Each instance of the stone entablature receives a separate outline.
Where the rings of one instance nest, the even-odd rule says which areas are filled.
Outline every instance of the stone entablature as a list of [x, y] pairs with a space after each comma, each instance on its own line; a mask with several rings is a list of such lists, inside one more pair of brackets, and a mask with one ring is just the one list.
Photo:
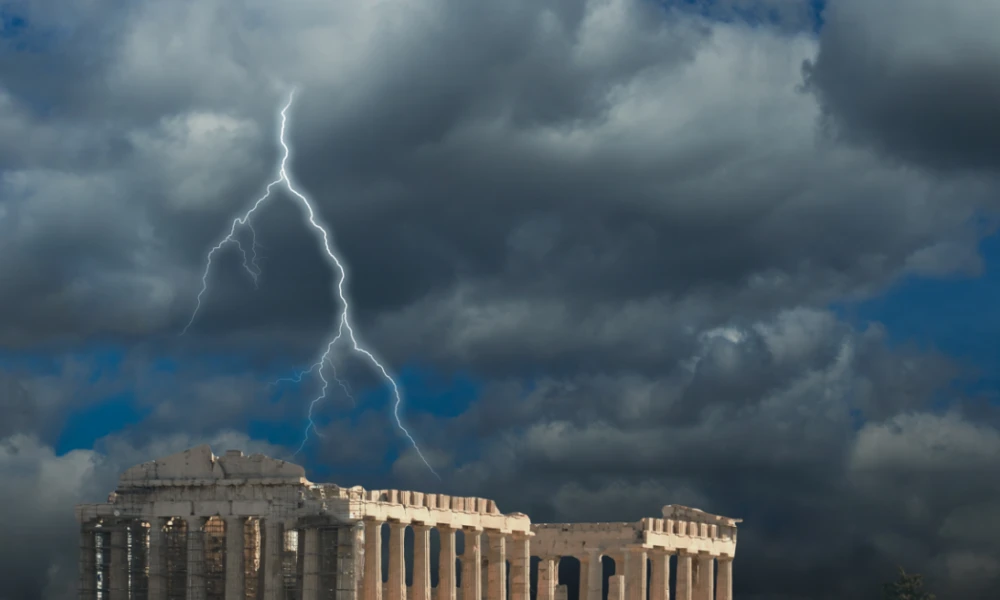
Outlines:
[[[80, 599], [160, 600], [183, 597], [187, 600], [529, 600], [533, 556], [539, 557], [537, 600], [567, 600], [567, 586], [558, 584], [558, 562], [562, 556], [580, 559], [580, 600], [603, 600], [602, 555], [615, 561], [616, 573], [608, 581], [609, 599], [622, 600], [732, 600], [732, 560], [735, 555], [737, 519], [713, 515], [689, 507], [666, 505], [661, 518], [646, 518], [630, 523], [532, 524], [525, 513], [501, 514], [494, 500], [401, 490], [373, 490], [309, 482], [301, 466], [260, 455], [245, 456], [237, 450], [215, 457], [205, 445], [125, 470], [107, 503], [79, 505], [75, 510], [81, 526]], [[435, 528], [440, 536], [439, 585], [433, 595], [430, 585], [430, 532]], [[405, 585], [404, 531], [412, 528], [412, 586]], [[669, 593], [672, 556], [676, 562], [676, 592]], [[388, 564], [382, 562], [385, 529], [388, 533]], [[458, 532], [464, 537], [464, 554], [456, 554]], [[388, 582], [383, 582], [382, 569], [388, 568]]]

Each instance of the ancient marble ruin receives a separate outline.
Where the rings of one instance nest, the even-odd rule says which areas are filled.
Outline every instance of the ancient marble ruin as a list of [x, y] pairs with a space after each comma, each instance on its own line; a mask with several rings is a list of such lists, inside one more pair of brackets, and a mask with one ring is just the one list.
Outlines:
[[[261, 455], [230, 451], [217, 458], [206, 445], [133, 467], [124, 472], [107, 503], [78, 505], [76, 512], [80, 527], [80, 600], [532, 600], [567, 600], [569, 587], [579, 591], [579, 600], [662, 600], [732, 600], [732, 568], [739, 520], [674, 505], [664, 506], [662, 518], [645, 518], [633, 523], [582, 523], [532, 524], [527, 514], [502, 514], [493, 500], [397, 490], [370, 490], [309, 482], [301, 466]], [[559, 582], [559, 560], [579, 560], [580, 582]], [[437, 557], [432, 557], [432, 530], [436, 530]], [[601, 563], [614, 565], [608, 578]]]

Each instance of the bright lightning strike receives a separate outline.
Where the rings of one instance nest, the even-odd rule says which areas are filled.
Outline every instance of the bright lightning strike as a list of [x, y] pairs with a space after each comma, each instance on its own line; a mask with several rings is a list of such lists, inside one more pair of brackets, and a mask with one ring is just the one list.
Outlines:
[[[322, 382], [321, 391], [309, 404], [308, 421], [303, 440], [296, 454], [303, 449], [309, 438], [309, 430], [317, 432], [313, 418], [313, 411], [317, 403], [326, 398], [329, 382], [324, 373], [327, 363], [332, 367], [331, 354], [335, 344], [346, 335], [352, 350], [368, 360], [391, 388], [394, 399], [393, 415], [397, 425], [409, 441], [423, 463], [440, 480], [439, 475], [428, 462], [415, 440], [403, 424], [399, 414], [402, 398], [398, 384], [372, 353], [359, 344], [349, 320], [349, 305], [345, 293], [346, 271], [341, 261], [331, 247], [330, 235], [325, 227], [318, 222], [313, 206], [306, 196], [294, 188], [288, 175], [287, 167], [290, 151], [285, 139], [287, 112], [293, 103], [295, 92], [293, 88], [280, 114], [281, 118], [279, 140], [283, 153], [279, 167], [278, 178], [267, 185], [264, 194], [241, 216], [234, 219], [228, 234], [209, 251], [202, 279], [202, 287], [197, 297], [196, 306], [187, 325], [183, 328], [181, 335], [185, 334], [193, 323], [201, 307], [202, 299], [208, 288], [208, 277], [211, 269], [213, 256], [228, 244], [235, 243], [243, 255], [243, 268], [249, 274], [256, 286], [260, 272], [257, 262], [257, 249], [256, 234], [250, 220], [254, 213], [270, 196], [272, 189], [279, 184], [283, 184], [289, 193], [300, 201], [305, 211], [308, 223], [320, 236], [325, 254], [338, 275], [336, 291], [342, 307], [337, 333], [314, 364], [307, 370], [288, 380], [298, 383], [306, 375], [315, 371]], [[250, 230], [252, 237], [251, 251], [247, 252], [236, 236], [238, 229], [245, 226]], [[333, 376], [351, 400], [354, 400], [345, 384], [338, 378], [334, 369]]]

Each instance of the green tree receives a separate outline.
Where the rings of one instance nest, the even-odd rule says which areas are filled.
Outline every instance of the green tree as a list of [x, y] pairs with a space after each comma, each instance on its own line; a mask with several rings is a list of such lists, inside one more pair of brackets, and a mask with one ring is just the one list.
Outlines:
[[923, 576], [918, 574], [909, 574], [900, 566], [898, 580], [891, 583], [884, 584], [883, 588], [884, 600], [935, 600], [936, 596], [928, 592], [923, 589], [924, 585]]

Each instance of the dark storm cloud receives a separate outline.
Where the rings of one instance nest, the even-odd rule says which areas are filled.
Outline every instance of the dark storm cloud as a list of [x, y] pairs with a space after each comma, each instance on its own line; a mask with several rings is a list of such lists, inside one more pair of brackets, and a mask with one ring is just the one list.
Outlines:
[[837, 131], [851, 138], [872, 144], [894, 155], [934, 167], [965, 169], [996, 169], [1000, 161], [1000, 44], [992, 26], [1000, 17], [1000, 4], [995, 1], [942, 3], [931, 0], [892, 0], [886, 1], [846, 0], [830, 3], [824, 14], [825, 22], [816, 59], [804, 65], [809, 87], [816, 92]]
[[[292, 82], [302, 85], [289, 126], [295, 183], [310, 193], [347, 261], [358, 332], [392, 364], [470, 371], [482, 381], [483, 395], [458, 417], [445, 419], [404, 403], [406, 421], [454, 493], [494, 495], [505, 510], [525, 510], [535, 519], [638, 519], [673, 501], [746, 518], [737, 585], [742, 596], [761, 598], [866, 597], [897, 561], [928, 572], [940, 593], [982, 598], [996, 574], [995, 543], [969, 524], [974, 514], [995, 514], [989, 450], [997, 437], [995, 407], [941, 415], [931, 407], [960, 368], [936, 354], [888, 346], [879, 325], [855, 330], [825, 310], [832, 301], [875, 294], [903, 274], [976, 273], [981, 230], [968, 223], [997, 196], [992, 182], [963, 173], [949, 175], [899, 166], [889, 157], [817, 135], [823, 108], [847, 129], [882, 110], [883, 96], [907, 101], [891, 118], [918, 118], [926, 108], [856, 58], [849, 36], [867, 34], [876, 61], [880, 43], [901, 44], [929, 4], [884, 19], [873, 6], [844, 2], [817, 42], [806, 3], [735, 1], [661, 7], [629, 0], [470, 3], [445, 0], [370, 3], [302, 1], [234, 6], [227, 2], [121, 3], [22, 3], [30, 50], [0, 59], [0, 309], [0, 341], [9, 349], [85, 352], [98, 340], [134, 344], [118, 371], [94, 383], [87, 378], [100, 365], [71, 362], [42, 379], [10, 367], [0, 442], [13, 449], [0, 472], [29, 493], [66, 469], [86, 479], [58, 478], [52, 506], [30, 507], [31, 494], [4, 497], [19, 518], [1, 522], [3, 539], [21, 523], [40, 524], [75, 501], [98, 499], [129, 464], [207, 440], [288, 456], [296, 449], [267, 447], [236, 433], [256, 422], [299, 422], [315, 388], [266, 387], [266, 379], [308, 365], [336, 319], [331, 273], [293, 200], [283, 192], [254, 221], [264, 275], [256, 291], [234, 247], [218, 256], [201, 312], [188, 337], [173, 338], [189, 318], [201, 283], [204, 254], [274, 175], [276, 111]], [[338, 483], [440, 489], [377, 403], [353, 409], [340, 394], [317, 409], [318, 434], [306, 453], [358, 480]], [[0, 575], [26, 597], [66, 598], [72, 593], [73, 525], [68, 522]], [[141, 424], [99, 439], [94, 449], [56, 457], [59, 416], [126, 391], [147, 416]], [[361, 392], [372, 382], [356, 362], [337, 361]], [[398, 450], [391, 483], [369, 472]], [[818, 96], [803, 91], [802, 63]], [[179, 366], [158, 371], [162, 355]]]
[[[958, 410], [943, 415], [929, 412], [935, 394], [955, 373], [944, 357], [888, 350], [882, 330], [854, 333], [823, 312], [801, 311], [747, 327], [714, 331], [686, 359], [657, 377], [597, 376], [540, 380], [530, 392], [499, 381], [484, 392], [481, 402], [447, 426], [448, 436], [431, 429], [430, 446], [474, 437], [483, 446], [478, 459], [460, 464], [448, 479], [453, 494], [483, 493], [496, 498], [505, 510], [523, 510], [538, 520], [580, 520], [635, 519], [656, 514], [667, 499], [746, 519], [741, 531], [738, 576], [741, 596], [757, 598], [875, 598], [879, 581], [891, 575], [894, 563], [927, 573], [942, 597], [954, 593], [969, 598], [988, 598], [998, 581], [996, 524], [986, 516], [996, 512], [996, 482], [988, 474], [998, 467], [1000, 436], [995, 428], [975, 424]], [[428, 488], [412, 455], [397, 463], [397, 476]], [[728, 380], [746, 379], [746, 388], [724, 389]], [[977, 526], [966, 526], [976, 513], [983, 515]], [[859, 431], [858, 411], [870, 420]], [[715, 387], [714, 398], [707, 397], [705, 386]]]

